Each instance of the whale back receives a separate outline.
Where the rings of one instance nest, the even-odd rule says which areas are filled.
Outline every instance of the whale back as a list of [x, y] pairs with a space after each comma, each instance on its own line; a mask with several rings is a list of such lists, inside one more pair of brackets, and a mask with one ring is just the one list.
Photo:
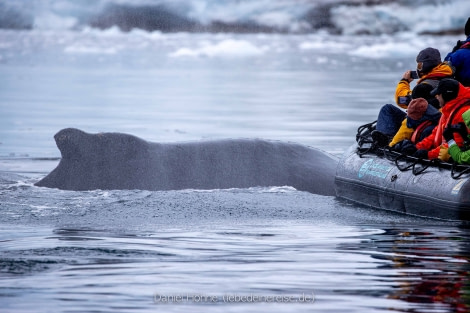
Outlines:
[[56, 143], [62, 155], [59, 165], [48, 175], [35, 185], [39, 186], [71, 190], [120, 189], [168, 190], [189, 189], [216, 189], [279, 186], [291, 186], [297, 189], [324, 195], [334, 195], [334, 179], [336, 166], [338, 159], [320, 150], [298, 144], [258, 139], [230, 139], [175, 143], [152, 143], [131, 135], [119, 133], [106, 133], [90, 134], [77, 129], [68, 128], [60, 131], [55, 136]]

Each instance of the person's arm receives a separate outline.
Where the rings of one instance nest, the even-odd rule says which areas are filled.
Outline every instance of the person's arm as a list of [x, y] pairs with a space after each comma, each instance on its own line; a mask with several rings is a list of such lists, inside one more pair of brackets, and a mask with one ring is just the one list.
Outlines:
[[465, 151], [461, 151], [460, 147], [456, 144], [452, 144], [451, 146], [450, 144], [448, 151], [454, 161], [460, 164], [470, 164], [470, 150]]
[[394, 146], [397, 143], [401, 141], [406, 139], [410, 139], [415, 129], [407, 127], [407, 119], [405, 118], [402, 123], [398, 131], [395, 135], [392, 140], [389, 144], [390, 147]]
[[410, 95], [411, 95], [411, 91], [410, 84], [413, 80], [410, 75], [410, 71], [406, 71], [408, 72], [405, 72], [401, 80], [398, 82], [395, 93], [395, 101], [398, 106], [404, 109], [406, 109], [408, 104], [401, 103], [400, 98], [402, 97], [406, 97]]
[[434, 138], [436, 135], [439, 125], [435, 127], [434, 128], [431, 134], [429, 135], [417, 144], [416, 143], [416, 148], [419, 149], [429, 150], [433, 147], [434, 143]]
[[461, 59], [459, 56], [459, 54], [454, 52], [455, 53], [450, 53], [446, 56], [445, 60], [452, 68], [454, 72], [455, 73], [457, 69], [461, 67], [462, 60]]
[[[459, 110], [455, 115], [451, 123], [451, 125], [456, 125], [460, 123], [460, 124], [465, 125], [462, 115], [462, 114], [466, 112], [469, 108], [470, 107], [466, 106], [459, 109]], [[453, 138], [458, 146], [461, 147], [465, 146], [464, 145], [464, 139], [460, 133], [458, 132], [454, 132], [453, 134]]]
[[440, 150], [441, 150], [441, 146], [439, 146], [437, 147], [432, 149], [428, 151], [428, 159], [432, 160], [433, 159], [439, 158]]

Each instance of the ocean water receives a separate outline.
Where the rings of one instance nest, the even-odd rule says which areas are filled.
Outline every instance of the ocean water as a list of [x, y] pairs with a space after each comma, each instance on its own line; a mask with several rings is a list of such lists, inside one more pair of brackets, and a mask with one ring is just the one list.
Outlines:
[[[53, 170], [61, 158], [52, 136], [62, 128], [73, 127], [89, 132], [125, 132], [153, 142], [189, 142], [226, 138], [257, 138], [295, 142], [339, 156], [354, 142], [357, 127], [374, 120], [383, 103], [392, 103], [395, 86], [405, 70], [414, 69], [416, 52], [429, 46], [439, 49], [443, 57], [463, 35], [451, 30], [461, 27], [470, 13], [467, 1], [400, 1], [358, 6], [337, 1], [223, 1], [137, 1], [138, 12], [163, 12], [171, 17], [159, 31], [136, 21], [132, 30], [122, 29], [127, 23], [114, 11], [123, 7], [128, 19], [134, 12], [127, 1], [97, 1], [92, 4], [58, 1], [0, 1], [0, 206], [0, 312], [300, 312], [469, 312], [469, 229], [460, 223], [399, 214], [362, 207], [339, 199], [302, 192], [288, 186], [255, 187], [244, 189], [159, 191], [119, 190], [68, 191], [35, 187], [34, 183]], [[330, 6], [330, 18], [321, 25], [311, 21]], [[116, 25], [107, 27], [103, 21], [110, 20]]]

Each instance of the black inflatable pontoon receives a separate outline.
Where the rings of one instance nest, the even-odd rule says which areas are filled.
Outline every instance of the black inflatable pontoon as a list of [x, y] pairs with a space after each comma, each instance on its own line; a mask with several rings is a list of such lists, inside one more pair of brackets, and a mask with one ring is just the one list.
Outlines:
[[338, 165], [335, 180], [336, 193], [338, 197], [368, 206], [410, 214], [441, 219], [470, 221], [470, 166], [457, 165], [436, 160], [422, 160], [400, 154], [392, 151], [388, 148], [377, 147], [370, 137], [370, 133], [375, 127], [375, 122], [358, 128], [357, 143], [350, 147], [343, 156]]

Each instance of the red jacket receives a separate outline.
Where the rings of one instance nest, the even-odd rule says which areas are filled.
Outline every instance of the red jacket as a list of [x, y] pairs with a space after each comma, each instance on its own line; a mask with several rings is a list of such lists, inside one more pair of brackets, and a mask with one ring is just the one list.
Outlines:
[[[447, 148], [447, 144], [443, 136], [443, 130], [449, 125], [456, 124], [460, 122], [464, 122], [461, 115], [470, 108], [470, 88], [465, 87], [461, 84], [459, 84], [459, 92], [457, 98], [446, 103], [442, 109], [442, 114], [438, 124], [433, 130], [431, 134], [416, 145], [417, 149], [421, 149], [428, 150], [428, 158], [433, 159], [438, 158], [441, 144], [444, 144]], [[457, 134], [454, 139], [460, 148], [463, 144], [463, 139]], [[449, 117], [453, 114], [452, 120], [449, 124]], [[453, 113], [456, 109], [456, 113]]]

